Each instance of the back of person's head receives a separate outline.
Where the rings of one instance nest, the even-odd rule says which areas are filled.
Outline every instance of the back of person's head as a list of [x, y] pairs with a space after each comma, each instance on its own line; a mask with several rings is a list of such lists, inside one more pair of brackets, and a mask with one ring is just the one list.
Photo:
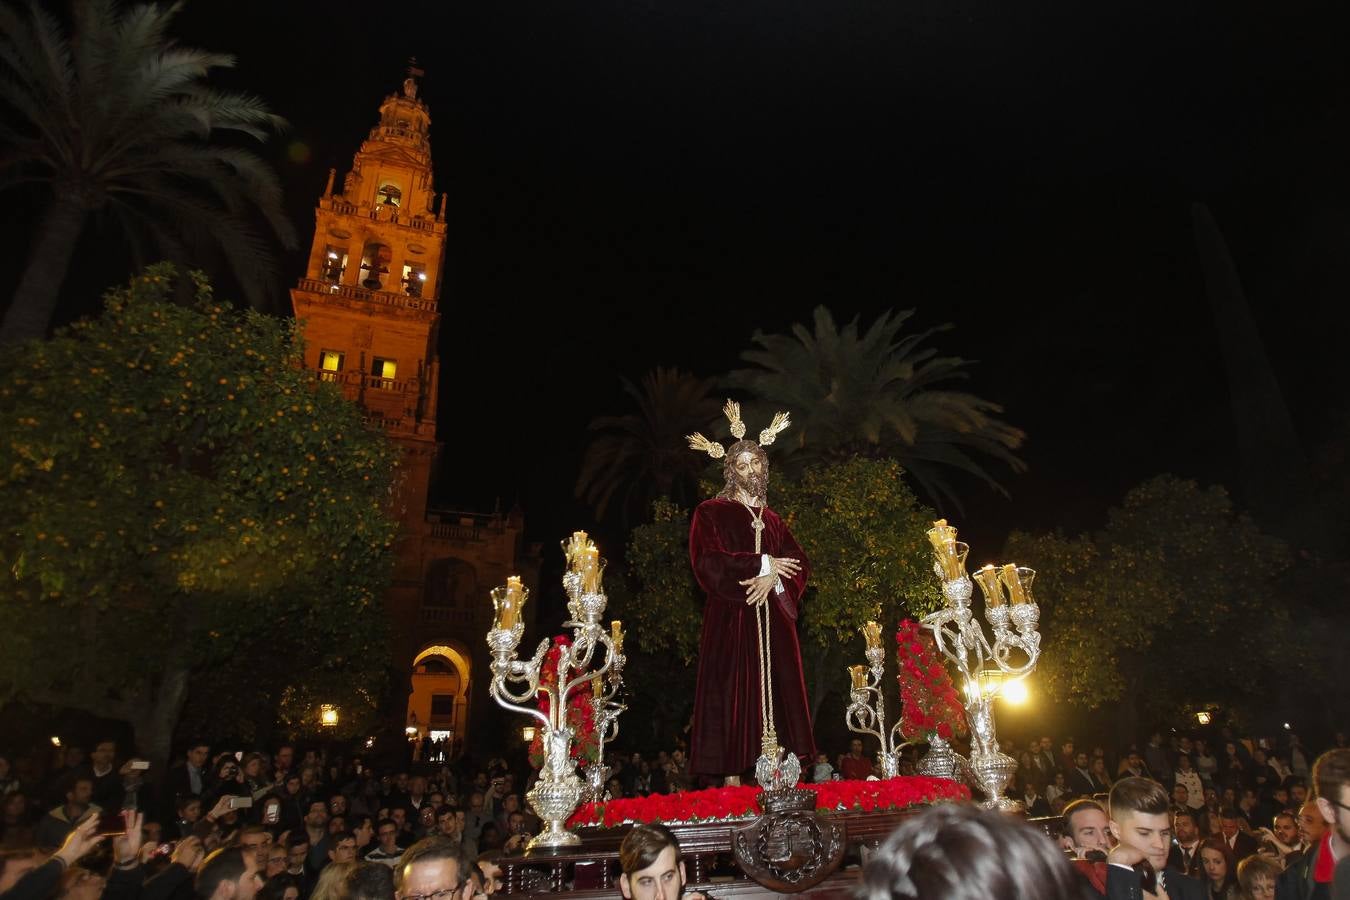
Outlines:
[[858, 900], [1019, 900], [1032, 895], [1043, 900], [1079, 900], [1083, 895], [1083, 884], [1061, 851], [1040, 831], [1020, 820], [995, 811], [985, 811], [969, 804], [947, 804], [931, 807], [905, 821], [881, 846], [865, 866]]
[[257, 894], [257, 900], [283, 900], [288, 888], [295, 887], [298, 893], [302, 892], [302, 886], [298, 878], [285, 872], [283, 872], [267, 880]]
[[247, 857], [244, 848], [233, 846], [217, 850], [207, 856], [198, 869], [195, 881], [195, 894], [201, 900], [207, 900], [215, 895], [220, 885], [228, 883], [237, 883], [247, 869]]
[[1317, 797], [1325, 799], [1333, 804], [1342, 803], [1341, 788], [1350, 783], [1350, 749], [1334, 749], [1322, 754], [1316, 761], [1313, 768], [1312, 777]]
[[394, 900], [395, 893], [393, 872], [391, 868], [381, 863], [361, 862], [354, 865], [347, 876], [346, 891], [347, 900]]
[[347, 881], [348, 877], [355, 866], [354, 862], [339, 863], [335, 862], [330, 862], [321, 870], [309, 900], [344, 900], [347, 896]]
[[1110, 817], [1118, 822], [1125, 815], [1136, 813], [1155, 815], [1168, 813], [1171, 807], [1170, 798], [1165, 788], [1157, 782], [1145, 777], [1134, 776], [1121, 779], [1112, 786], [1109, 796]]
[[1062, 813], [1063, 835], [1073, 837], [1073, 820], [1075, 815], [1088, 810], [1093, 810], [1106, 814], [1099, 802], [1091, 799], [1083, 798], [1074, 801], [1065, 806]]
[[619, 858], [621, 873], [630, 876], [654, 864], [662, 852], [669, 847], [673, 847], [675, 851], [675, 863], [680, 863], [681, 853], [678, 841], [668, 828], [659, 824], [635, 824], [620, 845]]
[[418, 841], [403, 852], [395, 876], [396, 888], [401, 889], [410, 869], [421, 863], [444, 860], [455, 860], [460, 867], [460, 876], [464, 875], [460, 848], [448, 839], [439, 835], [432, 835]]
[[37, 867], [41, 854], [34, 848], [0, 850], [0, 895], [6, 892], [28, 871]]

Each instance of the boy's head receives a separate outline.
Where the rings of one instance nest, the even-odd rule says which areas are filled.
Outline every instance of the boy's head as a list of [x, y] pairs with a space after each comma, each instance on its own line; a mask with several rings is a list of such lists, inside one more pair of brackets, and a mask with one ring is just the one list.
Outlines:
[[1117, 841], [1141, 852], [1157, 872], [1165, 868], [1171, 844], [1172, 828], [1169, 815], [1170, 803], [1167, 791], [1155, 781], [1141, 777], [1127, 777], [1113, 784], [1109, 798], [1110, 829]]

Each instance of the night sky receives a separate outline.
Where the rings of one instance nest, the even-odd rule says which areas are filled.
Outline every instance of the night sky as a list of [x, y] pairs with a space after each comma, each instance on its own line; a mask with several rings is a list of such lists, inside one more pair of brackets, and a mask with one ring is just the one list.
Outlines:
[[[449, 279], [441, 295], [444, 468], [435, 500], [457, 508], [523, 505], [531, 538], [549, 545], [592, 518], [570, 495], [591, 417], [627, 411], [617, 383], [662, 363], [711, 376], [733, 367], [755, 328], [781, 332], [826, 303], [840, 320], [915, 307], [914, 328], [953, 322], [936, 347], [978, 361], [969, 389], [1006, 407], [1006, 418], [1028, 431], [1026, 475], [1002, 473], [1012, 501], [971, 484], [962, 534], [993, 552], [1011, 527], [1090, 529], [1130, 485], [1161, 471], [1232, 484], [1237, 471], [1226, 383], [1192, 236], [1190, 204], [1207, 202], [1226, 237], [1302, 439], [1310, 446], [1333, 435], [1346, 416], [1345, 300], [1350, 282], [1350, 78], [1344, 3], [1020, 3], [1015, 0], [750, 2], [388, 2], [361, 7], [304, 0], [191, 0], [179, 21], [182, 42], [239, 56], [221, 83], [258, 93], [291, 122], [291, 134], [264, 152], [276, 161], [306, 250], [328, 167], [344, 170], [411, 55], [424, 67], [438, 189], [450, 195]], [[116, 258], [69, 285], [69, 308], [123, 275]], [[303, 252], [287, 260], [287, 284], [302, 273]]]

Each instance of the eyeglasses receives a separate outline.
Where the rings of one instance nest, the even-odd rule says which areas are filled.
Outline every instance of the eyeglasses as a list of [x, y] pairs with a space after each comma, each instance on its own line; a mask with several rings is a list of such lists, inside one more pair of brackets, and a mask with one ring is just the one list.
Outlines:
[[451, 896], [460, 891], [463, 885], [463, 881], [457, 881], [454, 887], [448, 888], [425, 894], [409, 894], [404, 896], [404, 900], [448, 900]]
[[1329, 797], [1320, 799], [1326, 799], [1327, 802], [1340, 809], [1350, 811], [1350, 805], [1345, 804]]

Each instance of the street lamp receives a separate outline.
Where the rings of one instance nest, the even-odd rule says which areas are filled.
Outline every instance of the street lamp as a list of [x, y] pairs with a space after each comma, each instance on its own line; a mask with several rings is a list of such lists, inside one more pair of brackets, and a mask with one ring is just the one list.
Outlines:
[[1000, 695], [1001, 699], [1008, 703], [1015, 705], [1019, 705], [1025, 702], [1028, 698], [1028, 691], [1024, 679], [1019, 678], [1007, 682], [1004, 686]]
[[1201, 726], [1208, 726], [1212, 720], [1212, 714], [1208, 711], [1201, 710], [1197, 712], [1195, 715], [1197, 723]]
[[321, 706], [321, 724], [325, 727], [333, 727], [337, 726], [339, 719], [338, 711], [335, 707], [329, 704], [325, 704]]
[[59, 748], [63, 745], [59, 736], [52, 736], [50, 739], [53, 746]]
[[522, 727], [522, 738], [527, 743], [532, 743], [536, 736], [536, 727], [531, 725]]

